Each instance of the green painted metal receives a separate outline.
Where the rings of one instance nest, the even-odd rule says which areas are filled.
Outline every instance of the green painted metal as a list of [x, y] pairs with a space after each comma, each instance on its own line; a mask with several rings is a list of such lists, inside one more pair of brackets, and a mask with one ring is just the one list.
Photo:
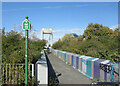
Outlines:
[[28, 84], [28, 30], [25, 30], [25, 86], [29, 85]]
[[[26, 18], [23, 22], [23, 27], [25, 30], [25, 86], [28, 86], [28, 31], [30, 28], [30, 22], [28, 20], [28, 16], [26, 16]], [[24, 25], [28, 25], [28, 27], [26, 26]], [[27, 27], [27, 28], [26, 29], [26, 27]]]

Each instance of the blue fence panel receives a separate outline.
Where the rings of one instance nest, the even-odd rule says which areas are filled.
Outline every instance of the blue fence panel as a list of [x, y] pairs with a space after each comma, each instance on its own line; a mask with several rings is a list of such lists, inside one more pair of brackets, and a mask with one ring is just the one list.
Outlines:
[[83, 72], [83, 64], [81, 64], [85, 61], [82, 59], [86, 56], [83, 55], [79, 57], [80, 61], [80, 72]]
[[62, 51], [62, 58], [64, 61], [64, 53]]
[[74, 55], [71, 55], [71, 63], [73, 67], [74, 61]]
[[94, 62], [94, 73], [93, 71], [94, 75], [93, 79], [100, 80], [100, 62], [105, 61], [104, 59], [99, 59], [95, 61]]
[[77, 56], [76, 59], [76, 68], [78, 71], [79, 67], [79, 56]]
[[66, 62], [66, 53], [64, 53], [64, 59]]
[[74, 54], [73, 59], [73, 68], [75, 68], [76, 64], [76, 58]]
[[70, 53], [66, 53], [66, 62], [69, 63], [70, 63]]
[[79, 56], [79, 69], [77, 69], [81, 72], [82, 72], [81, 69], [82, 65], [81, 58], [82, 60], [82, 56], [83, 55]]
[[60, 56], [62, 59], [62, 51], [60, 51]]
[[90, 58], [88, 59], [87, 60], [87, 74], [89, 78], [92, 77], [92, 60], [96, 58]]
[[87, 59], [92, 58], [87, 56], [81, 56], [83, 57], [81, 61], [82, 65], [82, 73], [85, 74], [87, 73]]
[[106, 81], [104, 82], [110, 81], [110, 64], [111, 64], [113, 63], [109, 60], [106, 60], [100, 63], [100, 76], [101, 74], [100, 79], [102, 81]]
[[116, 82], [120, 81], [120, 76], [119, 78], [120, 74], [120, 62], [118, 63], [114, 63], [116, 64], [111, 65], [111, 82]]
[[72, 66], [72, 55], [74, 54], [70, 53], [70, 63]]

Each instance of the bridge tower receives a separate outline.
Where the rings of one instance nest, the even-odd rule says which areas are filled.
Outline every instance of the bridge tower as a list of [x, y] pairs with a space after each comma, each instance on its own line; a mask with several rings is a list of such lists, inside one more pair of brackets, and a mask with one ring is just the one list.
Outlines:
[[41, 28], [41, 40], [44, 39], [45, 39], [44, 36], [44, 34], [50, 34], [50, 43], [52, 47], [53, 41], [53, 29], [51, 29]]

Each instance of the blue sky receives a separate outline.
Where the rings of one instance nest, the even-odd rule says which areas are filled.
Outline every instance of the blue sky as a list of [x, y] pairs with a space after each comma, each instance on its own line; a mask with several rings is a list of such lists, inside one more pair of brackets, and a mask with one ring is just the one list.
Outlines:
[[[8, 32], [11, 30], [22, 31], [23, 31], [22, 29], [18, 28], [17, 27], [20, 25], [22, 25], [22, 22], [25, 18], [25, 16], [28, 16], [31, 23], [33, 27], [30, 33], [35, 35], [36, 37], [40, 38], [40, 29], [43, 28], [52, 28], [54, 31], [54, 42], [58, 40], [58, 39], [62, 37], [67, 33], [75, 33], [79, 35], [83, 34], [84, 31], [89, 23], [97, 23], [102, 24], [111, 28], [117, 27], [118, 23], [118, 2], [3, 2], [2, 5], [2, 27], [5, 27], [5, 31]], [[46, 39], [49, 35], [45, 35]], [[14, 30], [14, 24], [16, 27]]]

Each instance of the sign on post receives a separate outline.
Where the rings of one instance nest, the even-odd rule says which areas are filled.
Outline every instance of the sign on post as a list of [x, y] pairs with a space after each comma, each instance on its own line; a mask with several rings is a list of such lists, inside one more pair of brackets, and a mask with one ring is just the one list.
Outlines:
[[23, 30], [30, 30], [30, 23], [28, 19], [25, 19], [23, 22], [22, 26]]
[[28, 19], [28, 16], [25, 17], [27, 18], [23, 21], [22, 26], [22, 27], [25, 31], [25, 86], [28, 86], [28, 30], [30, 30], [31, 26], [30, 28], [31, 24]]

